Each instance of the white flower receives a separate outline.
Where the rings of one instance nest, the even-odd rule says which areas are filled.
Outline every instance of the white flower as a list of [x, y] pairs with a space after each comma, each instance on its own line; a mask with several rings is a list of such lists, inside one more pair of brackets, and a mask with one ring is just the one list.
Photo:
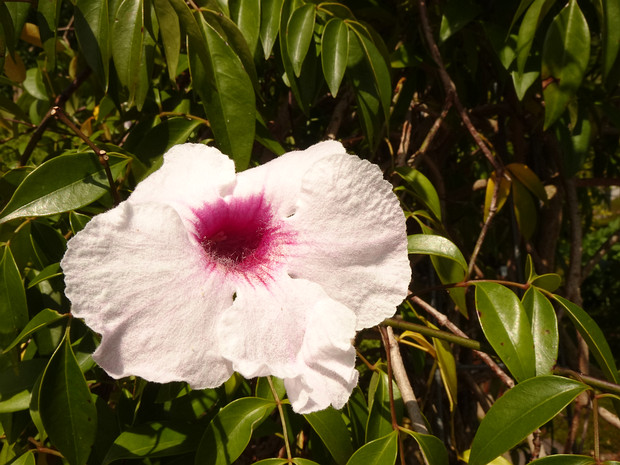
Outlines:
[[356, 331], [373, 326], [392, 315], [406, 294], [410, 278], [404, 215], [394, 194], [376, 166], [347, 153], [338, 142], [323, 142], [303, 151], [288, 153], [266, 164], [237, 174], [232, 161], [214, 148], [196, 144], [175, 145], [165, 156], [163, 166], [138, 185], [126, 201], [113, 209], [92, 219], [71, 241], [61, 263], [73, 314], [103, 336], [93, 359], [114, 378], [135, 375], [154, 382], [186, 381], [194, 388], [216, 387], [228, 379], [235, 370], [247, 378], [270, 375], [282, 378], [294, 410], [304, 414], [329, 407], [342, 408], [358, 380], [352, 339]]

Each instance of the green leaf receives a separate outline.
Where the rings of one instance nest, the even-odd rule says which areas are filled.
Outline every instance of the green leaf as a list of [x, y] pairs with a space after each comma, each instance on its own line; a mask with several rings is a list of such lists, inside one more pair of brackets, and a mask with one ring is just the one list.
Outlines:
[[251, 53], [254, 54], [257, 49], [260, 31], [260, 23], [257, 19], [261, 16], [261, 0], [229, 0], [229, 6], [232, 20], [236, 23], [243, 35]]
[[552, 292], [556, 290], [561, 285], [562, 279], [558, 274], [553, 273], [549, 273], [534, 277], [530, 283], [533, 286]]
[[[15, 192], [8, 204], [0, 214], [0, 223], [17, 218], [32, 216], [44, 216], [63, 212], [80, 208], [93, 202], [111, 190], [103, 167], [94, 153], [87, 152], [60, 156], [47, 161], [29, 174]], [[120, 175], [130, 159], [120, 154], [108, 153], [109, 158], [108, 163], [114, 179]]]
[[35, 465], [36, 463], [34, 456], [34, 452], [31, 450], [22, 455], [14, 461], [11, 462], [11, 465]]
[[42, 359], [33, 359], [22, 361], [14, 367], [12, 366], [0, 371], [0, 413], [16, 412], [22, 410], [27, 410], [29, 407], [32, 389], [45, 367], [46, 361]]
[[620, 24], [620, 0], [602, 0], [603, 12], [603, 17], [601, 22], [602, 26], [603, 54], [603, 67], [604, 77], [607, 78], [616, 60], [620, 46], [620, 29], [617, 24]]
[[455, 358], [450, 349], [450, 345], [445, 341], [433, 337], [433, 344], [435, 348], [437, 356], [437, 361], [439, 368], [441, 377], [450, 405], [450, 410], [452, 413], [457, 402], [458, 383]]
[[351, 457], [346, 465], [387, 465], [394, 464], [397, 458], [398, 444], [398, 431], [394, 431], [381, 438], [369, 442], [356, 451]]
[[353, 448], [349, 432], [340, 412], [330, 407], [324, 410], [304, 415], [307, 420], [326, 446], [336, 463], [344, 465], [353, 453]]
[[602, 331], [593, 319], [579, 306], [558, 295], [554, 295], [555, 300], [563, 306], [574, 325], [584, 339], [598, 363], [606, 378], [613, 383], [620, 384], [620, 376], [612, 352], [606, 339]]
[[85, 465], [95, 439], [97, 424], [97, 412], [87, 384], [74, 355], [69, 338], [69, 328], [67, 328], [64, 338], [50, 360], [44, 372], [39, 393], [39, 409], [43, 423], [52, 443], [63, 455], [71, 465]]
[[529, 191], [542, 201], [547, 201], [547, 194], [542, 183], [538, 177], [527, 165], [519, 163], [509, 163], [506, 167], [510, 174], [520, 181]]
[[480, 6], [470, 0], [449, 0], [442, 5], [442, 10], [443, 14], [440, 27], [439, 35], [440, 43], [445, 41], [472, 21], [482, 10]]
[[520, 26], [517, 39], [517, 46], [516, 50], [517, 56], [517, 69], [519, 74], [523, 75], [526, 63], [530, 53], [536, 31], [540, 23], [555, 0], [534, 0], [527, 10]]
[[296, 465], [319, 465], [319, 464], [311, 460], [303, 458], [294, 458], [293, 461]]
[[41, 282], [45, 281], [54, 277], [60, 276], [62, 275], [62, 271], [59, 263], [54, 263], [44, 268], [44, 269], [39, 272], [35, 278], [30, 281], [28, 285], [28, 290]]
[[0, 304], [0, 348], [6, 347], [15, 337], [18, 333], [28, 322], [28, 309], [24, 287], [20, 273], [13, 256], [9, 247], [5, 245], [0, 266]]
[[197, 446], [202, 431], [194, 425], [184, 423], [164, 422], [152, 422], [131, 427], [124, 431], [115, 439], [103, 461], [103, 465], [119, 460], [134, 459], [145, 457], [161, 457], [181, 454], [194, 451]]
[[407, 167], [398, 167], [395, 171], [399, 176], [407, 182], [407, 184], [413, 191], [414, 196], [424, 204], [438, 220], [441, 220], [441, 207], [437, 191], [427, 177], [417, 170]]
[[528, 316], [530, 322], [534, 343], [534, 348], [536, 363], [536, 375], [550, 374], [553, 367], [557, 361], [559, 339], [559, 335], [556, 314], [550, 301], [535, 287], [530, 287], [523, 296], [522, 301], [524, 309]]
[[166, 59], [168, 70], [168, 74], [171, 80], [174, 80], [177, 74], [177, 70], [181, 46], [181, 36], [179, 20], [173, 8], [168, 0], [153, 0], [153, 6], [156, 14]]
[[379, 142], [383, 124], [389, 120], [389, 111], [392, 90], [388, 64], [373, 42], [352, 23], [347, 23], [349, 30], [349, 51], [347, 69], [355, 94], [361, 118], [360, 122], [368, 140], [369, 146], [374, 150]]
[[331, 93], [333, 97], [336, 97], [338, 91], [345, 72], [348, 59], [348, 30], [345, 24], [341, 19], [333, 18], [327, 23], [323, 32], [321, 47], [321, 57], [323, 73]]
[[201, 440], [196, 453], [195, 465], [199, 465], [207, 463], [211, 465], [230, 464], [234, 462], [243, 451], [249, 442], [255, 427], [257, 427], [276, 406], [275, 401], [253, 397], [245, 397], [234, 401], [222, 408], [208, 426]]
[[[254, 461], [254, 465], [285, 465], [289, 463], [288, 459], [270, 458], [269, 459], [265, 459], [255, 462]], [[293, 463], [298, 463], [294, 461]]]
[[403, 428], [399, 429], [412, 436], [418, 444], [423, 455], [426, 463], [432, 465], [448, 465], [449, 461], [448, 457], [448, 453], [444, 444], [438, 437], [432, 435], [419, 433]]
[[566, 406], [582, 392], [589, 388], [585, 384], [569, 379], [550, 375], [531, 378], [517, 385], [508, 391], [496, 401], [481, 422], [472, 444], [469, 465], [485, 465], [492, 460], [515, 446], [525, 438], [533, 431], [550, 420], [563, 410]]
[[312, 39], [314, 28], [316, 9], [315, 5], [310, 2], [295, 10], [288, 21], [286, 33], [287, 37], [287, 46], [288, 52], [293, 68], [295, 74], [298, 78], [301, 72], [302, 64], [307, 53]]
[[[201, 29], [201, 44], [197, 45], [196, 41], [191, 35], [188, 40], [190, 63], [190, 70], [194, 87], [200, 96], [214, 133], [216, 142], [222, 151], [233, 158], [238, 170], [243, 170], [248, 166], [253, 145], [256, 115], [255, 104], [255, 96], [251, 80], [238, 57], [225, 40], [206, 22], [202, 16], [198, 16]], [[207, 43], [208, 51], [204, 57], [201, 53], [202, 43]]]
[[456, 245], [446, 238], [441, 236], [428, 234], [417, 234], [408, 236], [408, 253], [413, 254], [422, 254], [443, 257], [451, 260], [456, 263], [462, 268], [463, 272], [467, 272], [468, 266], [462, 254]]
[[536, 230], [537, 220], [537, 210], [531, 195], [525, 187], [518, 180], [513, 180], [511, 184], [513, 199], [513, 203], [515, 215], [520, 232], [524, 236], [526, 240], [530, 240]]
[[42, 328], [48, 325], [68, 316], [61, 314], [54, 310], [50, 309], [43, 309], [28, 322], [20, 333], [4, 351], [4, 354], [14, 347], [27, 337]]
[[74, 211], [69, 212], [69, 219], [72, 232], [75, 235], [84, 228], [91, 218], [87, 215], [81, 214]]
[[3, 59], [5, 50], [11, 53], [14, 53], [15, 43], [15, 31], [12, 19], [11, 14], [5, 2], [0, 2], [0, 50], [2, 58], [0, 69], [4, 69], [4, 63]]
[[265, 59], [268, 59], [271, 54], [272, 49], [277, 37], [279, 28], [282, 7], [284, 0], [263, 0], [261, 7], [261, 18], [260, 37], [263, 48]]
[[536, 376], [536, 363], [531, 330], [527, 315], [517, 296], [509, 289], [499, 283], [476, 283], [475, 300], [481, 326], [488, 341], [515, 378], [520, 382], [529, 378]]
[[[369, 410], [368, 419], [366, 427], [366, 442], [383, 437], [392, 431], [392, 419], [390, 406], [389, 387], [389, 382], [387, 374], [383, 371], [379, 370], [374, 372], [371, 380], [368, 394], [369, 400]], [[392, 380], [392, 384], [394, 399], [394, 405], [398, 422], [402, 418], [403, 410], [403, 403], [401, 395], [395, 382]]]
[[597, 463], [596, 460], [591, 457], [579, 455], [557, 454], [540, 458], [530, 462], [530, 465], [593, 465]]
[[112, 54], [116, 71], [120, 82], [129, 90], [129, 99], [130, 105], [134, 103], [139, 104], [139, 97], [136, 103], [137, 94], [139, 90], [142, 64], [145, 59], [145, 37], [147, 33], [144, 22], [144, 7], [143, 0], [122, 0], [115, 15], [114, 25], [111, 37]]
[[41, 40], [45, 51], [46, 69], [53, 72], [56, 66], [56, 42], [58, 30], [58, 24], [61, 4], [61, 0], [40, 0], [37, 4], [37, 23], [39, 30]]
[[[485, 222], [486, 221], [490, 212], [491, 203], [494, 195], [497, 178], [495, 171], [493, 171], [487, 181], [485, 196], [484, 211], [483, 217]], [[511, 181], [506, 178], [507, 177], [502, 176], [500, 182], [496, 203], [496, 212], [499, 212], [504, 205], [510, 193]]]
[[543, 47], [541, 79], [547, 84], [542, 91], [545, 103], [545, 116], [544, 129], [548, 128], [560, 117], [569, 101], [576, 93], [585, 74], [590, 55], [590, 34], [586, 20], [578, 5], [577, 0], [570, 0], [569, 4], [556, 16], [548, 29]]
[[93, 71], [102, 86], [107, 90], [108, 84], [109, 65], [110, 55], [110, 40], [109, 25], [108, 0], [76, 0], [75, 4], [74, 15], [75, 21], [74, 23], [76, 35], [82, 54], [88, 65]]

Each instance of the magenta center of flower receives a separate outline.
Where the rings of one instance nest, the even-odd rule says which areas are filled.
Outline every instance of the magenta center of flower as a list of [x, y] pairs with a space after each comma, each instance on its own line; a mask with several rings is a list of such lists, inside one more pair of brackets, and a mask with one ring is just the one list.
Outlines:
[[275, 266], [282, 262], [281, 247], [286, 241], [287, 234], [283, 233], [263, 195], [259, 194], [246, 198], [235, 198], [221, 199], [194, 211], [197, 220], [195, 236], [205, 252], [205, 256], [210, 267], [217, 266], [229, 271], [256, 276], [262, 280], [271, 275]]

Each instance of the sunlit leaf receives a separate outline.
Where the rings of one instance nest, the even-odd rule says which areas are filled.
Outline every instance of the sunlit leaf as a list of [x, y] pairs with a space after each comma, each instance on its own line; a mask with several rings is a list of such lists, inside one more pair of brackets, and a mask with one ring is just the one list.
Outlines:
[[524, 73], [527, 60], [530, 55], [530, 51], [533, 43], [535, 34], [540, 23], [551, 7], [555, 0], [534, 0], [528, 8], [523, 18], [518, 32], [517, 45], [517, 69], [520, 75]]
[[540, 458], [529, 463], [532, 465], [593, 465], [597, 463], [595, 459], [591, 457], [580, 455], [559, 454], [555, 455], [552, 455]]
[[398, 167], [395, 171], [398, 175], [406, 181], [408, 186], [412, 189], [416, 199], [419, 199], [433, 214], [437, 219], [441, 220], [441, 207], [439, 197], [435, 188], [428, 178], [419, 171], [408, 167]]
[[411, 254], [422, 254], [438, 256], [446, 258], [456, 263], [462, 268], [463, 272], [467, 272], [468, 265], [458, 247], [448, 239], [442, 236], [426, 234], [415, 234], [408, 236], [408, 252]]
[[27, 337], [40, 329], [61, 319], [67, 317], [67, 315], [63, 315], [52, 309], [43, 309], [26, 324], [21, 332], [17, 335], [13, 341], [3, 352], [6, 352], [18, 344]]
[[10, 344], [19, 332], [28, 322], [28, 309], [24, 287], [19, 270], [9, 247], [5, 245], [0, 263], [0, 307], [0, 348], [4, 348]]
[[34, 385], [37, 379], [41, 374], [45, 367], [46, 361], [42, 359], [33, 359], [20, 362], [17, 367], [9, 367], [0, 371], [0, 413], [17, 412], [15, 411], [25, 410], [29, 408], [31, 393]]
[[551, 292], [555, 291], [560, 286], [562, 282], [562, 278], [557, 274], [553, 273], [550, 273], [537, 276], [530, 281], [531, 285], [545, 290]]
[[604, 77], [608, 76], [616, 60], [620, 46], [620, 29], [617, 24], [620, 24], [620, 0], [602, 0], [603, 12], [602, 22], [603, 42], [603, 67]]
[[395, 463], [397, 455], [398, 445], [398, 431], [394, 431], [382, 437], [369, 442], [357, 450], [351, 457], [346, 465], [390, 465]]
[[496, 401], [481, 422], [472, 444], [469, 465], [485, 465], [498, 456], [509, 450], [523, 440], [533, 431], [557, 415], [575, 398], [589, 387], [579, 382], [565, 378], [550, 375], [532, 378], [520, 383], [508, 391]]
[[584, 76], [590, 56], [590, 34], [587, 22], [576, 0], [571, 0], [553, 20], [547, 32], [543, 48], [541, 78], [545, 84], [543, 86], [543, 95], [545, 103], [545, 116], [544, 129], [548, 128], [560, 117], [569, 101], [576, 93]]
[[[17, 218], [31, 216], [43, 216], [78, 209], [93, 202], [111, 190], [104, 169], [95, 153], [78, 153], [56, 157], [44, 163], [29, 174], [18, 188], [5, 208], [0, 214], [0, 223]], [[118, 177], [130, 159], [122, 155], [110, 153], [108, 162], [113, 178]]]
[[339, 464], [344, 465], [351, 456], [353, 452], [353, 448], [351, 441], [350, 434], [340, 412], [330, 407], [324, 410], [303, 415], [321, 439], [338, 465]]
[[62, 275], [62, 271], [59, 263], [55, 263], [46, 267], [37, 274], [36, 278], [31, 280], [28, 285], [28, 290], [41, 282], [45, 281], [54, 277], [60, 276]]
[[[488, 218], [494, 193], [496, 187], [497, 177], [494, 171], [488, 179], [486, 188], [484, 208], [484, 222]], [[500, 182], [496, 203], [496, 212], [499, 212], [505, 203], [510, 192], [511, 183], [512, 182], [502, 175]]]
[[540, 200], [545, 201], [547, 200], [547, 194], [542, 183], [538, 177], [527, 165], [519, 163], [509, 163], [506, 167], [510, 174], [516, 178], [532, 193]]
[[110, 22], [108, 8], [108, 0], [77, 0], [75, 3], [74, 15], [75, 21], [75, 33], [85, 60], [93, 71], [95, 75], [106, 90], [108, 85], [109, 62], [111, 53], [110, 46], [110, 37], [109, 26]]
[[327, 23], [323, 32], [321, 47], [321, 58], [323, 73], [331, 93], [335, 97], [338, 91], [345, 72], [348, 58], [348, 30], [344, 22], [338, 18], [334, 18]]
[[271, 54], [272, 49], [277, 37], [280, 23], [280, 16], [282, 8], [283, 0], [264, 0], [261, 5], [261, 18], [260, 37], [263, 49], [265, 59], [268, 59]]
[[[389, 382], [387, 374], [383, 371], [379, 370], [374, 372], [371, 380], [368, 394], [369, 400], [369, 413], [366, 428], [366, 442], [383, 437], [392, 431], [392, 419], [390, 406], [389, 387]], [[401, 395], [395, 382], [392, 381], [395, 411], [398, 422], [402, 418], [403, 412], [403, 403]]]
[[439, 339], [433, 338], [433, 342], [437, 357], [437, 361], [439, 368], [441, 377], [449, 402], [451, 411], [453, 411], [457, 401], [457, 389], [458, 383], [455, 359], [450, 349], [450, 345], [445, 341]]
[[261, 1], [257, 0], [229, 0], [229, 6], [232, 20], [235, 22], [245, 38], [248, 46], [251, 53], [254, 54], [257, 49], [260, 31], [260, 23], [257, 19], [261, 17]]
[[535, 287], [530, 287], [523, 296], [522, 300], [523, 306], [528, 316], [534, 341], [534, 348], [536, 363], [536, 375], [550, 374], [553, 367], [557, 361], [559, 337], [556, 314], [550, 301]]
[[234, 462], [244, 450], [251, 438], [253, 431], [276, 406], [274, 401], [258, 398], [246, 397], [234, 401], [222, 408], [208, 426], [200, 441], [196, 455], [195, 464], [199, 465], [207, 463], [212, 465], [229, 464]]
[[300, 76], [302, 64], [307, 53], [312, 39], [314, 28], [316, 9], [315, 4], [308, 3], [295, 10], [288, 21], [286, 33], [287, 39], [287, 47], [288, 51], [295, 75]]
[[115, 439], [103, 461], [104, 465], [123, 459], [135, 459], [145, 457], [161, 457], [181, 454], [196, 450], [201, 433], [201, 430], [194, 425], [183, 423], [161, 422], [152, 422], [131, 427], [124, 431]]
[[52, 443], [72, 465], [85, 465], [95, 440], [97, 424], [97, 412], [84, 376], [81, 371], [71, 347], [67, 329], [63, 340], [50, 360], [43, 375], [39, 397], [39, 410], [46, 430]]
[[536, 376], [536, 363], [533, 338], [529, 321], [527, 315], [516, 294], [504, 286], [494, 283], [482, 282], [476, 284], [475, 301], [481, 326], [488, 341], [515, 378], [520, 382], [529, 378]]
[[168, 70], [168, 74], [171, 80], [174, 80], [177, 74], [177, 69], [181, 47], [181, 34], [179, 21], [175, 11], [168, 0], [153, 0], [153, 6], [156, 14], [164, 50]]
[[424, 434], [412, 431], [408, 429], [402, 428], [399, 430], [411, 435], [418, 444], [426, 462], [427, 463], [433, 465], [448, 465], [449, 462], [447, 450], [443, 442], [438, 437], [428, 434]]
[[58, 31], [58, 24], [61, 4], [61, 0], [40, 0], [37, 4], [37, 23], [39, 30], [41, 40], [45, 51], [46, 69], [50, 71], [54, 70], [56, 66], [56, 42]]

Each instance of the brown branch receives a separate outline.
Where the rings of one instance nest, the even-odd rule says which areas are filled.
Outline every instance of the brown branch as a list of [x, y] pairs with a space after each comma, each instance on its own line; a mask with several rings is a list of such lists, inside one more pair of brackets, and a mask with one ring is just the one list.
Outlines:
[[446, 99], [444, 106], [441, 113], [436, 119], [424, 140], [417, 151], [410, 157], [407, 163], [409, 166], [413, 166], [418, 158], [426, 153], [428, 147], [432, 142], [441, 126], [449, 111], [453, 103], [452, 99]]
[[326, 130], [325, 137], [328, 139], [336, 140], [338, 132], [344, 118], [346, 112], [350, 106], [353, 100], [353, 94], [349, 90], [345, 90], [345, 91], [337, 103], [333, 111], [330, 121]]
[[[461, 338], [470, 339], [464, 332], [450, 321], [447, 317], [425, 301], [418, 297], [414, 296], [409, 299], [418, 305], [435, 318], [440, 325], [444, 326], [453, 333]], [[477, 355], [509, 389], [510, 388], [514, 387], [514, 382], [492, 359], [489, 355], [479, 350], [473, 350]]]
[[51, 114], [54, 107], [62, 107], [69, 98], [90, 75], [92, 71], [90, 68], [86, 68], [73, 80], [69, 86], [65, 89], [56, 97], [52, 106], [45, 116], [41, 121], [31, 137], [19, 160], [19, 166], [25, 166], [36, 146], [42, 137], [53, 115]]
[[404, 166], [406, 161], [410, 146], [412, 127], [412, 110], [414, 103], [413, 99], [409, 105], [406, 115], [406, 118], [403, 124], [399, 146], [397, 151], [396, 160], [396, 166], [399, 167]]
[[439, 75], [448, 98], [452, 100], [463, 123], [477, 145], [500, 177], [503, 173], [503, 168], [499, 161], [495, 158], [490, 148], [484, 141], [474, 126], [467, 111], [463, 106], [456, 91], [456, 87], [449, 75], [444, 64], [436, 42], [433, 37], [432, 29], [429, 22], [426, 4], [426, 0], [419, 0], [420, 21], [425, 38], [430, 50], [431, 55], [438, 67]]

